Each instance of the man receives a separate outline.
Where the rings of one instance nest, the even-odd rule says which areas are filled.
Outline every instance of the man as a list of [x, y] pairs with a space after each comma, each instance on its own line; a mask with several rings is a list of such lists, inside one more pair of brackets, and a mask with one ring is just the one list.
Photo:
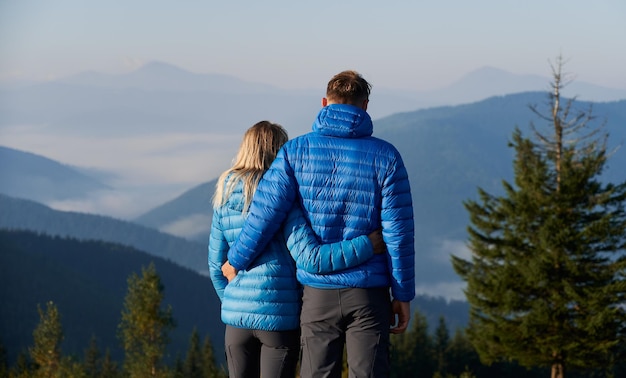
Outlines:
[[[258, 186], [245, 224], [238, 239], [231, 247], [222, 272], [231, 279], [239, 270], [246, 269], [278, 229], [294, 203], [300, 205], [321, 243], [335, 242], [367, 234], [381, 227], [388, 253], [374, 256], [356, 267], [319, 274], [297, 269], [297, 277], [304, 287], [301, 320], [301, 377], [341, 377], [343, 343], [346, 347], [350, 377], [380, 377], [389, 375], [389, 332], [401, 333], [406, 330], [410, 317], [410, 301], [415, 297], [414, 270], [414, 227], [412, 202], [407, 173], [400, 155], [392, 144], [371, 136], [373, 125], [367, 110], [371, 85], [356, 71], [344, 71], [334, 76], [328, 83], [326, 96], [322, 100], [322, 108], [313, 125], [313, 131], [290, 141], [285, 144]], [[319, 256], [294, 256], [297, 266], [305, 265], [301, 258], [315, 259]], [[390, 329], [389, 319], [394, 319], [394, 323]], [[394, 299], [389, 298], [389, 288]]]

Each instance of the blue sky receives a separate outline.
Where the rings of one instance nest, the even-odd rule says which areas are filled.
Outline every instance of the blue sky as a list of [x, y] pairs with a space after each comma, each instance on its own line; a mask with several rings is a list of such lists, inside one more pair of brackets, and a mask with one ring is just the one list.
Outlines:
[[492, 66], [514, 73], [550, 76], [550, 63], [560, 53], [568, 60], [566, 71], [573, 73], [578, 80], [616, 88], [626, 88], [626, 0], [538, 0], [516, 1], [509, 0], [445, 1], [401, 0], [388, 2], [365, 0], [304, 2], [281, 0], [221, 2], [202, 0], [167, 1], [161, 0], [92, 1], [76, 0], [0, 0], [0, 79], [52, 79], [90, 70], [111, 73], [127, 72], [147, 62], [157, 60], [174, 64], [193, 72], [229, 74], [246, 80], [270, 83], [283, 88], [322, 88], [334, 73], [349, 68], [358, 70], [377, 87], [402, 88], [416, 90], [440, 88], [483, 66]]

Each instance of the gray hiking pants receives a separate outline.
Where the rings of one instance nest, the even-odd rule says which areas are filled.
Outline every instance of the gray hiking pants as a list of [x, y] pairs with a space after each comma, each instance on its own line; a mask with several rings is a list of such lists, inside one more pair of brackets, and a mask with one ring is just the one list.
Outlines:
[[384, 377], [389, 376], [390, 363], [389, 352], [390, 347], [389, 332], [391, 313], [391, 302], [388, 288], [363, 289], [359, 288], [335, 289], [320, 289], [304, 286], [301, 320], [301, 365], [300, 378], [341, 377], [344, 343], [346, 347], [350, 378]]

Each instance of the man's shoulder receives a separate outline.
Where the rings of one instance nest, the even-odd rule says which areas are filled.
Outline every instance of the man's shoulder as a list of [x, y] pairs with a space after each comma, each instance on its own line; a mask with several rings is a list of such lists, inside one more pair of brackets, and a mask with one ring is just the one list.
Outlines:
[[397, 155], [399, 156], [400, 154], [398, 150], [392, 143], [380, 138], [373, 136], [369, 137], [369, 141], [370, 140], [378, 146], [376, 147], [383, 149], [389, 153], [390, 154]]
[[291, 139], [284, 144], [283, 149], [288, 149], [303, 145], [307, 145], [311, 142], [310, 141], [320, 136], [316, 133], [314, 132], [308, 132], [308, 133], [297, 136]]

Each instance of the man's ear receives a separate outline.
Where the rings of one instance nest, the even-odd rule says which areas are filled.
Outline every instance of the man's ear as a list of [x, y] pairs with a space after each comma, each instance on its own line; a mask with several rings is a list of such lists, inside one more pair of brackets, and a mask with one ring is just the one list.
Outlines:
[[369, 99], [365, 99], [367, 100], [364, 100], [362, 106], [361, 106], [364, 111], [367, 111], [368, 103], [369, 103]]
[[326, 97], [323, 97], [321, 101], [321, 103], [322, 107], [326, 107], [328, 105], [328, 101]]

